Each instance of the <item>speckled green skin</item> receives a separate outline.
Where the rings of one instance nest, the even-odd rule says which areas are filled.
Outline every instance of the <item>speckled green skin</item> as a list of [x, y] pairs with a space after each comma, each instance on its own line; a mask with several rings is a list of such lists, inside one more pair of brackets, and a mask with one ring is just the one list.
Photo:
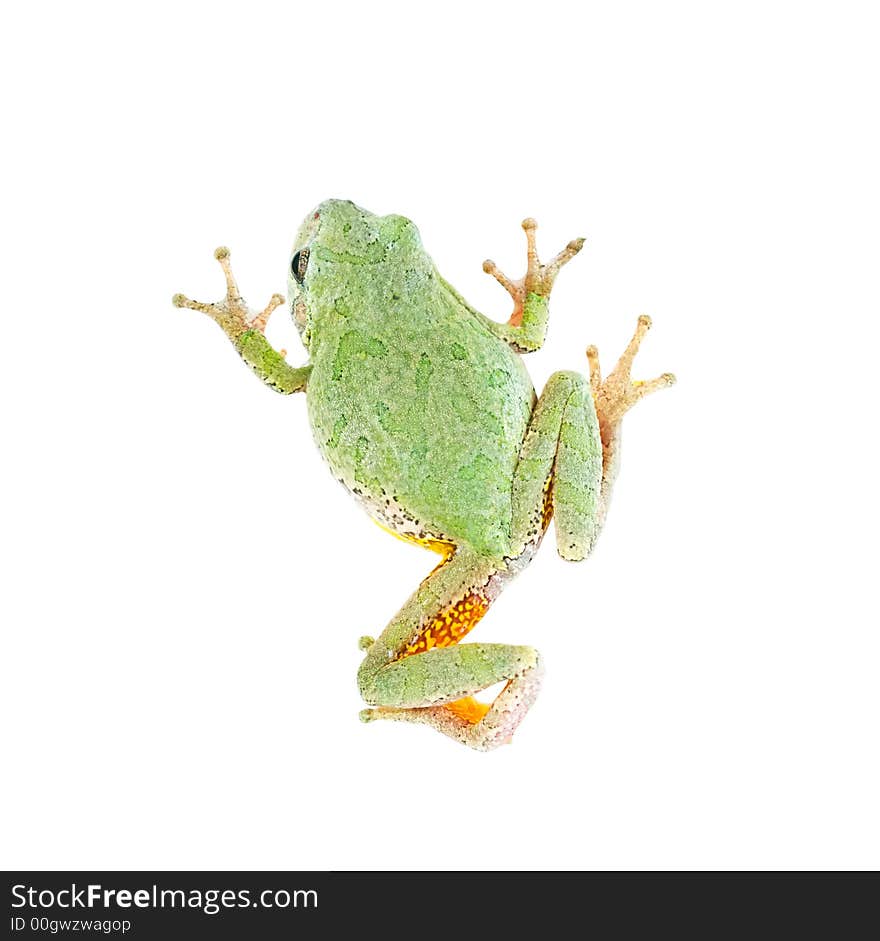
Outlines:
[[[439, 546], [446, 558], [421, 584], [378, 638], [361, 639], [366, 654], [357, 676], [361, 694], [374, 708], [361, 713], [364, 721], [381, 718], [427, 724], [469, 746], [485, 751], [509, 740], [537, 694], [541, 676], [539, 654], [531, 647], [479, 643], [425, 644], [427, 634], [443, 636], [445, 617], [468, 618], [466, 604], [476, 598], [482, 611], [531, 558], [554, 516], [558, 550], [565, 559], [581, 560], [589, 553], [602, 525], [618, 463], [620, 418], [640, 396], [673, 380], [669, 374], [649, 383], [631, 383], [628, 369], [650, 320], [641, 317], [635, 337], [606, 381], [600, 380], [597, 353], [590, 348], [591, 382], [574, 372], [555, 373], [538, 400], [519, 354], [540, 348], [546, 331], [550, 290], [558, 269], [582, 247], [576, 239], [548, 265], [541, 265], [534, 247], [534, 220], [523, 222], [529, 242], [527, 276], [511, 283], [488, 261], [484, 266], [515, 296], [517, 312], [506, 325], [488, 319], [468, 305], [438, 273], [411, 221], [399, 216], [378, 217], [346, 201], [329, 200], [305, 218], [292, 249], [288, 288], [290, 307], [311, 361], [303, 367], [290, 366], [262, 334], [268, 314], [284, 299], [277, 295], [259, 316], [249, 311], [237, 290], [225, 247], [216, 251], [227, 278], [226, 300], [206, 305], [176, 294], [174, 304], [207, 312], [229, 336], [240, 355], [266, 384], [284, 394], [305, 390], [314, 438], [334, 473], [377, 521], [401, 536]], [[501, 681], [506, 685], [484, 714], [469, 712], [459, 702]]]
[[305, 296], [309, 318], [304, 330], [313, 369], [308, 386], [308, 409], [315, 440], [334, 473], [380, 522], [398, 532], [473, 548], [476, 553], [499, 559], [522, 551], [511, 543], [512, 481], [536, 395], [520, 358], [506, 343], [500, 342], [438, 275], [411, 222], [396, 216], [378, 218], [346, 202], [321, 205], [295, 248], [310, 247], [308, 267], [302, 289], [291, 276], [292, 294]]

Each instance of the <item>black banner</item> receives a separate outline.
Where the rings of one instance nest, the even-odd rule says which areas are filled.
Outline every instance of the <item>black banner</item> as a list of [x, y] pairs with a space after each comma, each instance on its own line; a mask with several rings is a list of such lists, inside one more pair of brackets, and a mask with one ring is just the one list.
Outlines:
[[603, 938], [665, 935], [710, 938], [731, 932], [750, 938], [789, 936], [798, 925], [819, 936], [857, 938], [876, 922], [877, 874], [473, 873], [203, 872], [8, 872], [6, 936], [25, 940], [33, 938], [242, 938], [277, 939], [340, 937], [339, 931], [383, 939], [446, 936], [452, 941], [479, 931], [514, 927], [525, 936], [525, 925], [537, 926], [539, 937], [551, 938], [592, 934]]

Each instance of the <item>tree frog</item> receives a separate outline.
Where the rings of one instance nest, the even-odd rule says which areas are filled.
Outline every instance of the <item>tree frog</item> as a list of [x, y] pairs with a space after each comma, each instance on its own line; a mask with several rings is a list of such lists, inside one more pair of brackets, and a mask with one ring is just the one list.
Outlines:
[[[228, 248], [215, 250], [227, 282], [224, 300], [204, 304], [175, 294], [173, 304], [207, 313], [224, 331], [240, 356], [268, 386], [284, 395], [304, 391], [314, 440], [335, 475], [382, 527], [398, 537], [438, 553], [441, 559], [377, 638], [360, 638], [365, 656], [357, 674], [360, 691], [369, 708], [360, 713], [364, 721], [387, 719], [427, 725], [474, 749], [489, 750], [508, 741], [535, 700], [542, 677], [541, 657], [532, 646], [463, 642], [504, 586], [529, 563], [554, 519], [557, 548], [563, 559], [577, 561], [589, 555], [604, 522], [620, 460], [621, 419], [640, 398], [675, 381], [670, 373], [648, 381], [632, 381], [629, 370], [651, 320], [640, 316], [635, 333], [613, 370], [603, 379], [595, 346], [586, 350], [590, 378], [569, 371], [555, 373], [537, 397], [521, 357], [543, 346], [548, 320], [548, 301], [558, 271], [581, 250], [584, 239], [573, 240], [546, 265], [538, 259], [535, 220], [524, 220], [528, 263], [523, 278], [510, 280], [489, 260], [482, 266], [512, 295], [513, 311], [504, 324], [480, 314], [444, 279], [423, 247], [416, 225], [400, 215], [377, 216], [346, 200], [327, 200], [307, 216], [295, 237], [288, 268], [288, 304], [309, 360], [295, 367], [263, 335], [271, 313], [286, 301], [276, 293], [260, 313], [246, 306], [232, 273]], [[475, 695], [497, 684], [505, 684], [491, 703], [480, 702]]]

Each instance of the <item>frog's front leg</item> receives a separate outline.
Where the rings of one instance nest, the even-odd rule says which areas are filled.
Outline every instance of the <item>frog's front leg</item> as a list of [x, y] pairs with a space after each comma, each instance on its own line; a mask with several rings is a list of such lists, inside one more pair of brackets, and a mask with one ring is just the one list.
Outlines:
[[265, 327], [272, 312], [286, 301], [281, 294], [274, 294], [262, 312], [255, 313], [248, 308], [241, 295], [231, 270], [228, 248], [220, 247], [213, 254], [220, 263], [226, 279], [227, 291], [224, 299], [215, 303], [204, 303], [191, 300], [181, 294], [175, 294], [172, 301], [175, 306], [197, 310], [206, 313], [222, 328], [241, 357], [268, 386], [283, 394], [304, 391], [312, 366], [294, 367], [288, 364], [284, 358], [284, 351], [276, 351], [269, 343], [264, 335]]
[[580, 251], [584, 243], [583, 237], [573, 240], [547, 264], [541, 264], [537, 252], [535, 236], [537, 224], [533, 218], [526, 218], [522, 224], [527, 240], [527, 268], [524, 276], [516, 280], [510, 279], [500, 271], [494, 261], [486, 260], [483, 264], [483, 270], [494, 277], [508, 292], [514, 300], [514, 309], [507, 323], [503, 324], [484, 318], [491, 331], [521, 353], [535, 351], [543, 345], [547, 327], [549, 295], [559, 270]]
[[[388, 719], [426, 724], [468, 746], [485, 752], [509, 740], [537, 696], [542, 672], [537, 651], [529, 647], [493, 643], [457, 644], [485, 613], [510, 574], [504, 562], [484, 559], [467, 549], [459, 549], [428, 576], [376, 641], [362, 640], [368, 651], [357, 676], [363, 698], [375, 707], [361, 712], [362, 720]], [[480, 703], [471, 697], [500, 681], [506, 684], [491, 704]]]

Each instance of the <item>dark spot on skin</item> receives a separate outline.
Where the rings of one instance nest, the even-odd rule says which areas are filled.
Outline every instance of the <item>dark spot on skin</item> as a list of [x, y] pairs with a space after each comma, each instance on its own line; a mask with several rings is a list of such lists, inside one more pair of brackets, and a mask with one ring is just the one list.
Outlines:
[[316, 220], [319, 219], [319, 213], [317, 212], [315, 212], [313, 218], [314, 219]]

